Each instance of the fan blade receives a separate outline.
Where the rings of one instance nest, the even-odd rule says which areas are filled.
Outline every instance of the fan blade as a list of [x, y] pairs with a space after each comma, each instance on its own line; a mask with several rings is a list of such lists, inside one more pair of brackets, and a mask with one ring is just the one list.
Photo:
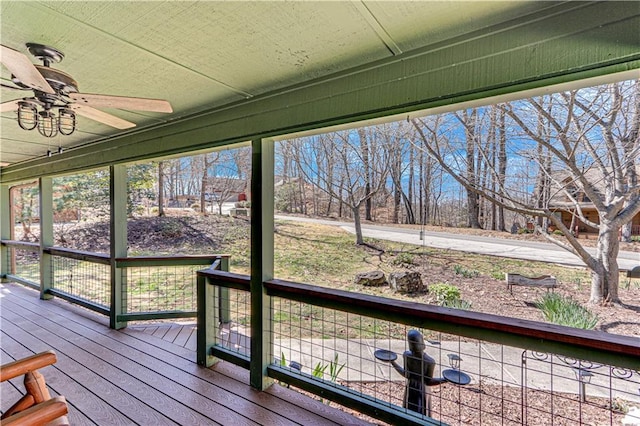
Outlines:
[[70, 106], [77, 114], [112, 127], [119, 129], [128, 129], [136, 126], [135, 124], [115, 116], [96, 109], [85, 105], [71, 104]]
[[172, 108], [168, 101], [157, 99], [138, 98], [82, 93], [70, 93], [69, 97], [77, 102], [81, 102], [94, 107], [102, 107], [132, 110], [168, 113], [173, 112]]
[[4, 112], [15, 111], [18, 109], [18, 104], [19, 100], [15, 100], [6, 102], [0, 104], [0, 112]]
[[49, 84], [31, 62], [28, 57], [21, 53], [5, 46], [1, 44], [0, 60], [15, 77], [23, 84], [37, 90], [51, 94], [55, 94], [55, 92]]

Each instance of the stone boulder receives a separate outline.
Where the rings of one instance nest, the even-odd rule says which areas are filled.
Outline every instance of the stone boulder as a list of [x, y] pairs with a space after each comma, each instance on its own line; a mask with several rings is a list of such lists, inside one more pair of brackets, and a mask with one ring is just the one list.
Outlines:
[[370, 286], [372, 287], [383, 286], [387, 284], [385, 274], [381, 271], [371, 271], [369, 272], [359, 273], [355, 275], [354, 282], [357, 285]]
[[423, 283], [419, 272], [411, 271], [413, 272], [394, 272], [389, 275], [389, 282], [392, 289], [398, 292], [405, 293], [417, 293], [426, 291], [426, 287]]

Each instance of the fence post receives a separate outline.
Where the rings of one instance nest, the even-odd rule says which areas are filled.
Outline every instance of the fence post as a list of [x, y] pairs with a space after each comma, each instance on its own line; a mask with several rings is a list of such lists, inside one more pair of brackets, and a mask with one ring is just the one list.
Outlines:
[[126, 277], [122, 273], [125, 269], [117, 267], [116, 258], [127, 256], [127, 170], [125, 165], [115, 165], [110, 167], [110, 276], [111, 293], [110, 298], [110, 327], [116, 329], [125, 328], [128, 322], [124, 321], [118, 321], [118, 316], [125, 313], [127, 301], [126, 294]]
[[53, 296], [47, 292], [53, 285], [54, 274], [52, 256], [44, 251], [45, 249], [54, 245], [53, 216], [53, 198], [52, 179], [48, 177], [41, 177], [39, 180], [39, 208], [40, 230], [40, 247], [39, 251], [40, 261], [40, 299], [51, 299]]

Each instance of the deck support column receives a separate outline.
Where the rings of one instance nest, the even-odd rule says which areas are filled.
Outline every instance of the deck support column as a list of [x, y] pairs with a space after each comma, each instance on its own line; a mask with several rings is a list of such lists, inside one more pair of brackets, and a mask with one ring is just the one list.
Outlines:
[[274, 145], [272, 140], [257, 139], [252, 141], [251, 209], [251, 350], [250, 383], [252, 387], [262, 390], [268, 387], [274, 381], [267, 376], [267, 367], [273, 360], [271, 314], [271, 299], [266, 293], [263, 282], [273, 278], [274, 240], [273, 234], [274, 226], [274, 206], [273, 202], [274, 188]]
[[127, 304], [126, 295], [126, 278], [122, 273], [123, 269], [117, 267], [116, 258], [127, 256], [127, 170], [126, 165], [114, 165], [110, 167], [110, 283], [111, 287], [110, 304], [110, 328], [119, 329], [126, 327], [127, 321], [118, 321], [118, 316], [124, 313], [125, 308]]
[[53, 260], [51, 255], [45, 252], [45, 249], [54, 245], [53, 214], [53, 189], [52, 178], [48, 177], [41, 177], [39, 180], [39, 207], [40, 229], [40, 248], [39, 252], [40, 258], [40, 299], [51, 299], [53, 296], [47, 292], [53, 285], [53, 273], [52, 264]]
[[[12, 207], [10, 197], [10, 190], [9, 185], [0, 185], [0, 239], [10, 240], [12, 236], [12, 230], [13, 224], [11, 219], [12, 217], [11, 213]], [[11, 274], [9, 256], [10, 250], [7, 246], [0, 245], [0, 277], [4, 283], [6, 275]]]

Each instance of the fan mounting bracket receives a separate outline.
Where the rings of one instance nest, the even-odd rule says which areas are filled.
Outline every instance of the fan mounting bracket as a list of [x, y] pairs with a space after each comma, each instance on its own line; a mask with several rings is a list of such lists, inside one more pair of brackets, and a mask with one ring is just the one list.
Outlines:
[[59, 50], [53, 47], [48, 46], [36, 43], [25, 43], [30, 53], [35, 57], [41, 60], [45, 63], [47, 67], [49, 62], [61, 62], [64, 58], [64, 54]]

